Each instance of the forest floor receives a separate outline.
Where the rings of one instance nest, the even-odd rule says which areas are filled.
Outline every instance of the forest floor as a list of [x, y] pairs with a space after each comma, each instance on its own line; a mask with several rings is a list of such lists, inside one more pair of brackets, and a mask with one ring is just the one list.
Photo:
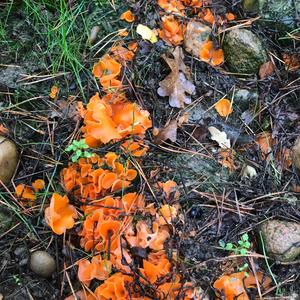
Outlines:
[[[164, 10], [155, 1], [49, 0], [0, 1], [0, 133], [16, 143], [19, 153], [18, 165], [11, 182], [0, 189], [0, 298], [17, 300], [26, 299], [64, 299], [83, 287], [77, 279], [77, 261], [91, 254], [81, 248], [79, 233], [85, 216], [81, 214], [74, 227], [62, 235], [55, 234], [45, 222], [44, 213], [53, 193], [66, 194], [75, 206], [74, 194], [65, 191], [61, 172], [70, 162], [70, 153], [65, 150], [74, 141], [82, 138], [83, 119], [78, 110], [78, 102], [82, 101], [84, 108], [96, 92], [104, 96], [103, 87], [92, 72], [93, 65], [121, 41], [126, 46], [136, 41], [138, 46], [134, 57], [122, 70], [122, 80], [126, 96], [150, 114], [153, 128], [146, 131], [144, 142], [149, 148], [144, 158], [132, 161], [139, 173], [128, 191], [143, 191], [147, 204], [155, 202], [156, 209], [165, 204], [173, 204], [177, 200], [178, 213], [169, 225], [171, 229], [165, 247], [171, 260], [173, 276], [178, 273], [184, 280], [201, 289], [201, 298], [212, 299], [296, 299], [300, 295], [299, 272], [299, 260], [283, 261], [269, 257], [261, 243], [260, 226], [266, 220], [288, 221], [299, 225], [300, 219], [299, 203], [300, 179], [291, 157], [292, 148], [300, 132], [300, 41], [299, 30], [284, 31], [281, 35], [275, 30], [270, 30], [256, 20], [257, 14], [245, 13], [240, 1], [206, 1], [215, 17], [231, 12], [236, 18], [223, 24], [223, 30], [200, 19], [212, 29], [212, 40], [222, 48], [224, 37], [232, 26], [249, 29], [262, 39], [271, 69], [250, 74], [230, 70], [226, 51], [223, 64], [215, 66], [184, 50], [184, 63], [190, 70], [189, 80], [195, 85], [191, 103], [178, 108], [169, 106], [168, 97], [158, 96], [159, 83], [170, 73], [164, 54], [170, 58], [174, 47], [159, 37], [157, 42], [153, 43], [136, 33], [137, 24], [142, 24], [152, 29], [160, 27]], [[219, 294], [213, 283], [224, 274], [229, 275], [240, 271], [270, 278], [271, 284], [249, 287], [243, 296], [226, 297]], [[41, 278], [29, 268], [30, 254], [36, 250], [45, 250], [55, 259], [56, 271], [50, 278]], [[36, 196], [34, 203], [24, 203], [15, 195], [15, 187], [22, 183], [31, 186], [36, 179], [43, 179], [46, 185]], [[162, 197], [154, 188], [157, 183], [174, 180], [179, 187], [180, 198]], [[120, 154], [120, 143], [111, 142], [89, 150], [101, 156], [112, 150]], [[228, 98], [233, 112], [223, 117], [215, 110], [215, 103], [222, 98]], [[227, 244], [238, 245], [243, 236], [249, 244], [243, 252], [236, 252]], [[163, 299], [145, 287], [139, 299]], [[130, 9], [135, 17], [134, 23], [120, 20], [120, 15]], [[229, 151], [220, 145], [224, 139], [219, 136], [225, 132], [225, 142], [229, 140]], [[60, 91], [54, 97], [48, 96], [54, 85]], [[165, 299], [201, 299], [177, 295]], [[219, 130], [218, 137], [214, 140], [211, 133], [211, 127]], [[98, 287], [101, 281], [94, 279], [90, 288]], [[120, 28], [129, 31], [126, 37], [120, 36]], [[293, 67], [288, 66], [286, 57], [293, 61]], [[186, 21], [194, 17], [175, 17]], [[139, 252], [135, 256], [145, 257]]]

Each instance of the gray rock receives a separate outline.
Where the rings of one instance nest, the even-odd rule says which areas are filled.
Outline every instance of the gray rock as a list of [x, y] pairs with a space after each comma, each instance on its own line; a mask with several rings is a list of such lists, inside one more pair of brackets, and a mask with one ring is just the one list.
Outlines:
[[238, 105], [239, 108], [243, 111], [244, 111], [250, 107], [251, 105], [255, 105], [258, 101], [258, 95], [257, 90], [238, 89], [237, 89], [234, 94], [234, 103]]
[[49, 254], [45, 251], [36, 251], [31, 254], [30, 263], [30, 267], [32, 271], [41, 276], [45, 278], [47, 278], [51, 276], [55, 271], [56, 270], [56, 266], [54, 258]]
[[290, 0], [243, 0], [243, 7], [246, 12], [251, 13], [258, 13], [261, 17], [258, 22], [264, 26], [272, 30], [277, 30], [280, 32], [284, 32], [289, 31], [296, 28], [296, 20], [297, 12], [300, 13], [300, 1]]
[[261, 231], [264, 242], [264, 245], [268, 256], [278, 261], [289, 262], [295, 260], [300, 253], [300, 225], [294, 222], [275, 220], [268, 220], [260, 225], [259, 230]]
[[224, 41], [223, 48], [225, 55], [227, 65], [232, 72], [250, 74], [257, 73], [261, 65], [267, 61], [267, 54], [265, 49], [261, 41], [258, 36], [257, 36], [249, 30], [243, 29], [235, 29], [228, 32], [225, 37]]
[[174, 166], [175, 172], [175, 176], [182, 179], [188, 189], [197, 187], [198, 190], [206, 191], [206, 192], [214, 190], [217, 188], [221, 189], [230, 183], [230, 174], [228, 170], [224, 168], [214, 159], [210, 159], [199, 155], [187, 154], [183, 154], [181, 155], [177, 155], [174, 161], [170, 161], [169, 163]]

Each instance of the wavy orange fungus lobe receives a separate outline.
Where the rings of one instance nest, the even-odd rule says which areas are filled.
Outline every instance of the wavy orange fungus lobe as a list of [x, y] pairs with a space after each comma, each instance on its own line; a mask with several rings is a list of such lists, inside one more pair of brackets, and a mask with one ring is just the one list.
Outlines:
[[175, 46], [181, 44], [183, 40], [183, 37], [185, 29], [184, 25], [178, 21], [172, 16], [163, 16], [162, 19], [162, 25], [160, 31], [159, 29], [159, 34], [160, 38], [161, 38], [169, 44]]
[[127, 22], [131, 23], [135, 21], [135, 17], [131, 10], [128, 10], [123, 13], [122, 14], [120, 17], [121, 20], [125, 20]]
[[106, 54], [97, 62], [99, 63], [94, 64], [92, 72], [95, 77], [99, 79], [102, 86], [105, 87], [114, 87], [118, 88], [122, 86], [121, 81], [117, 80], [116, 77], [120, 75], [121, 69], [121, 64], [119, 63], [108, 54]]
[[54, 192], [50, 201], [50, 206], [45, 209], [45, 218], [46, 222], [51, 228], [53, 232], [59, 235], [64, 233], [67, 229], [71, 229], [75, 223], [74, 219], [78, 217], [76, 209], [74, 206], [69, 204], [69, 200], [67, 196], [61, 196]]
[[159, 6], [167, 12], [170, 13], [174, 13], [179, 15], [182, 16], [184, 15], [184, 11], [185, 7], [182, 2], [181, 0], [158, 0], [157, 3]]
[[45, 183], [44, 180], [40, 179], [36, 179], [32, 184], [32, 186], [36, 192], [44, 188], [45, 187]]
[[125, 153], [129, 154], [135, 157], [140, 157], [145, 155], [149, 149], [149, 146], [145, 145], [143, 141], [142, 140], [136, 141], [128, 140], [121, 144], [121, 147]]
[[233, 111], [232, 105], [231, 101], [225, 98], [221, 99], [214, 104], [214, 107], [220, 116], [225, 117], [226, 117], [232, 113]]
[[224, 61], [224, 54], [222, 49], [214, 49], [212, 41], [209, 41], [205, 42], [200, 50], [199, 54], [199, 58], [204, 61], [214, 66], [217, 66], [223, 63]]
[[61, 173], [61, 177], [62, 183], [66, 191], [71, 193], [82, 201], [85, 199], [93, 200], [107, 195], [108, 193], [126, 189], [137, 176], [137, 171], [131, 168], [130, 162], [122, 160], [119, 155], [113, 152], [109, 152], [103, 158], [95, 154], [90, 158], [82, 158], [76, 163], [71, 163], [68, 167], [63, 169]]
[[77, 262], [78, 266], [78, 279], [83, 283], [88, 286], [93, 279], [103, 280], [107, 279], [112, 271], [112, 265], [111, 261], [104, 259], [102, 259], [100, 255], [99, 255], [94, 256], [90, 262], [88, 259], [83, 259]]
[[36, 200], [36, 196], [34, 192], [31, 187], [24, 184], [20, 184], [15, 187], [15, 192], [18, 198], [20, 198], [22, 200], [27, 200], [32, 201]]
[[[252, 273], [246, 276], [246, 272], [237, 272], [239, 273], [234, 273], [230, 275], [224, 275], [215, 281], [213, 286], [217, 291], [218, 300], [220, 297], [224, 297], [228, 300], [249, 300], [249, 297], [245, 289], [252, 288], [256, 288], [256, 279]], [[268, 288], [272, 280], [268, 277], [264, 277], [262, 273], [258, 272], [256, 275], [259, 283], [264, 288]]]
[[[119, 95], [108, 94], [101, 99], [97, 92], [90, 100], [86, 108], [84, 120], [84, 126], [82, 130], [87, 144], [91, 147], [96, 147], [101, 144], [105, 144], [111, 141], [117, 141], [128, 136], [134, 135], [143, 136], [148, 128], [152, 127], [152, 123], [149, 116], [149, 112], [140, 108], [137, 104], [129, 102], [123, 94], [121, 98]], [[115, 99], [112, 102], [111, 99]]]

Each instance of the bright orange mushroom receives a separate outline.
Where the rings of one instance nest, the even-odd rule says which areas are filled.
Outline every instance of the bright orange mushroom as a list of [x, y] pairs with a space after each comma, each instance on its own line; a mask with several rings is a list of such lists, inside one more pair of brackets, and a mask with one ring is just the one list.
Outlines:
[[23, 200], [27, 200], [32, 201], [36, 200], [36, 196], [33, 190], [28, 186], [24, 184], [19, 184], [19, 185], [15, 187], [15, 191], [17, 196], [18, 197]]
[[100, 59], [98, 63], [94, 64], [92, 72], [94, 76], [100, 80], [101, 84], [105, 84], [107, 88], [108, 83], [115, 82], [117, 76], [120, 74], [121, 70], [121, 65], [108, 54], [106, 54]]
[[78, 218], [77, 217], [77, 212], [74, 206], [69, 204], [69, 200], [67, 196], [61, 196], [55, 192], [52, 196], [50, 203], [50, 206], [45, 209], [45, 217], [46, 223], [50, 226], [54, 233], [60, 235], [64, 233], [67, 229], [71, 229], [75, 223], [74, 219]]
[[124, 300], [129, 299], [129, 294], [128, 289], [129, 283], [133, 282], [133, 277], [118, 272], [109, 277], [105, 282], [98, 287], [96, 288], [95, 292], [94, 292], [98, 299], [105, 300]]
[[45, 187], [45, 183], [44, 180], [40, 179], [36, 179], [32, 184], [32, 188], [33, 187], [35, 191], [38, 191], [44, 188]]
[[183, 40], [184, 29], [184, 25], [179, 23], [173, 16], [166, 16], [162, 17], [162, 27], [160, 31], [159, 29], [159, 34], [160, 38], [161, 38], [169, 44], [175, 46], [181, 44]]
[[212, 65], [213, 66], [217, 66], [223, 63], [224, 61], [224, 54], [222, 49], [214, 49], [212, 41], [206, 41], [202, 46], [199, 52], [199, 58], [204, 61]]
[[158, 0], [157, 3], [159, 6], [167, 12], [170, 13], [174, 13], [179, 15], [182, 16], [184, 15], [184, 13], [183, 11], [185, 8], [182, 2], [178, 0]]
[[109, 260], [103, 259], [102, 259], [100, 255], [96, 255], [98, 256], [93, 256], [91, 262], [87, 259], [83, 259], [77, 262], [78, 266], [78, 279], [83, 283], [88, 286], [93, 279], [104, 280], [108, 278], [112, 270], [112, 264]]
[[[256, 282], [255, 278], [252, 273], [246, 276], [246, 272], [237, 272], [239, 273], [234, 273], [230, 275], [224, 275], [215, 281], [213, 287], [216, 289], [218, 297], [224, 296], [228, 300], [250, 300], [246, 291], [247, 288], [256, 287]], [[259, 283], [263, 284], [263, 287], [267, 287], [271, 282], [270, 278], [267, 277], [264, 279], [261, 272], [257, 273], [257, 278]]]
[[130, 11], [132, 10], [128, 10], [123, 13], [122, 14], [120, 17], [121, 20], [125, 20], [127, 22], [131, 23], [135, 21], [135, 17], [133, 13]]
[[226, 117], [232, 113], [233, 111], [232, 105], [231, 101], [225, 98], [223, 98], [214, 104], [214, 107], [220, 116], [225, 117]]

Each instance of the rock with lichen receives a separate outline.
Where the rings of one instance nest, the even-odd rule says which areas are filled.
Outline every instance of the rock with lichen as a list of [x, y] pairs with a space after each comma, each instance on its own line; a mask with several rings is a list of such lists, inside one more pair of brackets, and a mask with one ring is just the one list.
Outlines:
[[264, 26], [272, 30], [272, 31], [277, 30], [277, 31], [285, 34], [286, 32], [297, 28], [297, 16], [300, 12], [300, 1], [290, 0], [243, 0], [242, 5], [245, 12], [250, 13], [258, 13], [260, 17], [258, 22]]
[[277, 220], [268, 220], [261, 224], [259, 228], [263, 239], [264, 246], [268, 256], [278, 261], [289, 262], [294, 261], [300, 253], [300, 224], [294, 222]]
[[245, 29], [233, 29], [228, 32], [225, 37], [224, 41], [223, 48], [225, 55], [225, 60], [226, 64], [231, 71], [236, 73], [240, 73], [253, 74], [258, 72], [261, 65], [267, 61], [267, 54], [264, 46], [260, 38], [249, 30]]

